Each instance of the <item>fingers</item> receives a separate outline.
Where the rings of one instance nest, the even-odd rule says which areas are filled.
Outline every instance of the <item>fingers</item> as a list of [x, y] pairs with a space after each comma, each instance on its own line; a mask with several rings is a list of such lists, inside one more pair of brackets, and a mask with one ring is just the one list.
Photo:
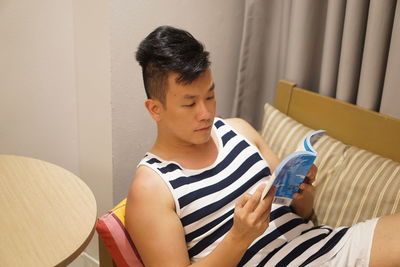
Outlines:
[[294, 194], [293, 197], [295, 199], [303, 198], [301, 197], [305, 194], [314, 194], [315, 190], [315, 187], [313, 185], [306, 183], [302, 183], [299, 188], [300, 188], [299, 192]]
[[276, 190], [274, 186], [272, 187], [271, 188], [263, 200], [261, 200], [261, 196], [263, 191], [265, 187], [265, 184], [261, 184], [256, 190], [255, 193], [251, 195], [247, 193], [242, 196], [236, 204], [236, 208], [242, 209], [249, 213], [253, 212], [253, 211], [257, 214], [264, 213], [269, 209], [270, 209], [274, 195]]
[[303, 218], [307, 219], [311, 216], [312, 212], [313, 205], [315, 193], [315, 188], [313, 185], [304, 183], [300, 185], [300, 192], [294, 194], [293, 196], [293, 200], [291, 205], [295, 212], [297, 214]]
[[248, 194], [243, 195], [240, 205], [242, 205], [242, 207], [238, 212], [245, 214], [248, 222], [252, 225], [256, 225], [262, 223], [259, 225], [264, 225], [265, 223], [269, 224], [269, 216], [270, 214], [272, 201], [276, 190], [274, 186], [271, 187], [264, 199], [260, 199], [266, 184], [261, 184], [252, 195]]
[[257, 206], [255, 211], [258, 213], [265, 214], [269, 215], [267, 216], [268, 218], [269, 216], [270, 211], [272, 202], [276, 191], [276, 187], [274, 186], [272, 186], [263, 200], [261, 200], [259, 205]]
[[304, 181], [304, 183], [311, 184], [315, 182], [316, 176], [318, 169], [318, 168], [313, 164], [308, 172]]
[[246, 208], [248, 212], [250, 212], [254, 211], [259, 204], [261, 196], [262, 193], [265, 187], [265, 184], [262, 184], [257, 188], [255, 193], [253, 195], [245, 194], [249, 196], [249, 198], [244, 206], [245, 210]]
[[243, 194], [241, 198], [236, 202], [235, 206], [240, 209], [243, 208], [248, 201], [251, 197], [251, 195], [247, 193], [246, 193], [244, 194]]
[[264, 202], [267, 198], [267, 202], [271, 202], [271, 204], [274, 197], [276, 191], [276, 187], [274, 186], [272, 186], [267, 194], [264, 199]]
[[238, 235], [240, 239], [247, 240], [249, 241], [249, 244], [267, 229], [269, 225], [269, 217], [273, 195], [274, 193], [274, 189], [270, 190], [266, 196], [262, 201], [261, 196], [263, 191], [265, 187], [265, 184], [259, 186], [253, 194], [245, 194], [236, 202], [234, 214], [234, 220], [233, 225], [231, 230], [230, 230], [233, 235]]

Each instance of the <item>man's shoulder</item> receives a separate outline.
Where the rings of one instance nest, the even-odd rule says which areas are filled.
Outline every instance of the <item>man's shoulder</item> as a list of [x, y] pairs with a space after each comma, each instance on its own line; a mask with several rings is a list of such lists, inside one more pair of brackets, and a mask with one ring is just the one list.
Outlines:
[[235, 117], [231, 117], [233, 118], [228, 118], [223, 120], [229, 125], [236, 130], [240, 132], [246, 132], [252, 129], [252, 126], [245, 120], [241, 118]]
[[169, 191], [166, 185], [161, 178], [155, 171], [150, 168], [143, 165], [138, 167], [135, 173], [129, 192], [128, 197], [128, 201], [134, 199], [137, 201], [147, 201], [154, 198], [160, 199], [162, 203], [169, 205], [173, 204], [173, 200]]
[[144, 165], [140, 165], [136, 170], [133, 180], [132, 186], [149, 187], [153, 187], [158, 186], [163, 183], [158, 174], [153, 170], [149, 167]]
[[258, 142], [259, 136], [258, 132], [254, 129], [252, 125], [245, 120], [241, 118], [227, 118], [229, 119], [225, 119], [226, 123], [231, 126], [234, 130], [245, 137], [254, 145], [258, 147]]

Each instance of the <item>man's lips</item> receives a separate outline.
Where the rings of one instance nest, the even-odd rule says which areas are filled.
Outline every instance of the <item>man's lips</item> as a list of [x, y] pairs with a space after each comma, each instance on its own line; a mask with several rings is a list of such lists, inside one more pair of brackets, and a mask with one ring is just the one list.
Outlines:
[[197, 132], [202, 131], [208, 131], [211, 127], [212, 126], [209, 126], [202, 128], [194, 130]]

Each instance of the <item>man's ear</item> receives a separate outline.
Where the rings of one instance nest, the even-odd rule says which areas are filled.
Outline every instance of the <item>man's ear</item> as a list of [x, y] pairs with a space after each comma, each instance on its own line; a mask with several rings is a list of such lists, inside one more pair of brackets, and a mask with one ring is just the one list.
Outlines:
[[163, 108], [162, 104], [159, 100], [151, 99], [147, 99], [145, 102], [145, 106], [149, 113], [155, 121], [160, 121], [161, 117], [161, 113]]

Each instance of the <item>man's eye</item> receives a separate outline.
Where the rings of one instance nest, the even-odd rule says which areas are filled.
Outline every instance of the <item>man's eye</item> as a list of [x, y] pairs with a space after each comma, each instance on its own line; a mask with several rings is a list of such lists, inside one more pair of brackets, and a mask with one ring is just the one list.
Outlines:
[[211, 100], [214, 99], [214, 96], [209, 96], [211, 97], [207, 97], [207, 100]]
[[192, 104], [184, 105], [182, 106], [187, 107], [192, 107], [196, 104], [193, 102]]

